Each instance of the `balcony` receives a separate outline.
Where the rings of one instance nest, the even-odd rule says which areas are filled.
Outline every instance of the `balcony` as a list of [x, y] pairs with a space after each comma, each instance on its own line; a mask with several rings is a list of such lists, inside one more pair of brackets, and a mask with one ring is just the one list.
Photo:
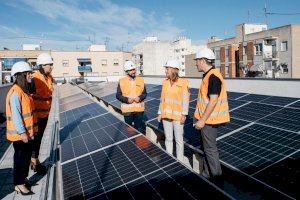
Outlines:
[[263, 54], [263, 59], [266, 60], [278, 60], [278, 51], [264, 51]]
[[92, 72], [92, 67], [90, 66], [78, 66], [78, 72]]

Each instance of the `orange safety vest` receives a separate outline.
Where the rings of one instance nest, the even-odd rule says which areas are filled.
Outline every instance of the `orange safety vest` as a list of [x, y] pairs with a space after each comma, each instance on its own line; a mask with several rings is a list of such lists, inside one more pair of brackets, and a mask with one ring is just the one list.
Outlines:
[[21, 140], [21, 137], [14, 126], [12, 119], [11, 107], [10, 102], [10, 98], [14, 91], [15, 92], [16, 92], [20, 99], [21, 103], [21, 112], [24, 124], [26, 130], [26, 134], [30, 137], [34, 135], [35, 131], [36, 133], [38, 129], [34, 115], [34, 107], [32, 98], [27, 94], [16, 84], [14, 84], [9, 91], [6, 98], [6, 106], [7, 126], [6, 135], [8, 140], [13, 142]]
[[217, 104], [216, 105], [213, 111], [209, 117], [205, 122], [207, 124], [220, 124], [225, 123], [230, 121], [229, 108], [228, 104], [226, 88], [224, 79], [223, 79], [222, 75], [218, 69], [211, 69], [203, 79], [200, 87], [197, 101], [196, 110], [194, 116], [197, 120], [201, 119], [205, 111], [206, 107], [209, 102], [209, 99], [207, 95], [208, 94], [209, 78], [212, 74], [213, 74], [221, 80], [221, 92], [218, 98]]
[[161, 115], [162, 119], [170, 119], [178, 121], [180, 121], [182, 116], [183, 106], [183, 97], [184, 89], [188, 90], [188, 86], [189, 84], [188, 80], [182, 78], [178, 78], [178, 79], [174, 84], [171, 90], [169, 87], [170, 81], [169, 79], [164, 80], [162, 84], [162, 88], [161, 99], [160, 107]]
[[[141, 77], [137, 77], [133, 80], [132, 80], [127, 76], [125, 77], [120, 79], [119, 81], [120, 89], [121, 87], [122, 96], [124, 96], [128, 98], [135, 98], [140, 96], [144, 90], [144, 79]], [[122, 113], [133, 112], [143, 112], [144, 110], [144, 101], [141, 101], [143, 102], [129, 104], [125, 103], [121, 103], [121, 109]]]
[[36, 92], [33, 94], [33, 98], [36, 111], [38, 119], [39, 118], [44, 118], [48, 116], [51, 108], [52, 99], [53, 87], [53, 79], [51, 75], [47, 76], [47, 77], [42, 74], [38, 71], [33, 74]]

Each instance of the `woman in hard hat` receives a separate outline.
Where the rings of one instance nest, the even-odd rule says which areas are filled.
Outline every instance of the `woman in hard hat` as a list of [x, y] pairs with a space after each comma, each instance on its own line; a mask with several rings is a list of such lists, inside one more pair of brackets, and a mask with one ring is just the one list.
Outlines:
[[126, 77], [120, 79], [117, 89], [116, 97], [121, 103], [121, 111], [124, 116], [125, 122], [140, 131], [143, 131], [143, 115], [145, 107], [144, 105], [144, 101], [147, 95], [146, 88], [144, 83], [144, 79], [141, 77], [136, 77], [136, 68], [135, 64], [131, 61], [126, 61], [124, 65], [124, 70], [126, 73]]
[[46, 167], [41, 164], [39, 160], [39, 154], [42, 138], [47, 124], [49, 113], [51, 108], [53, 88], [53, 79], [51, 75], [53, 68], [53, 60], [51, 56], [47, 53], [41, 53], [37, 58], [37, 64], [40, 69], [33, 74], [33, 87], [35, 90], [33, 93], [33, 98], [37, 116], [38, 118], [38, 124], [39, 130], [37, 134], [34, 138], [32, 155], [31, 164], [31, 169], [38, 173], [38, 174], [42, 175], [46, 173]]
[[183, 141], [183, 128], [186, 118], [188, 114], [189, 104], [189, 97], [190, 95], [188, 86], [189, 84], [187, 80], [179, 77], [179, 72], [180, 68], [177, 60], [169, 60], [165, 65], [165, 71], [167, 79], [163, 81], [162, 86], [161, 98], [160, 103], [158, 114], [158, 120], [160, 123], [161, 119], [163, 124], [166, 140], [165, 138], [165, 143], [166, 149], [168, 153], [173, 154], [173, 132], [174, 132], [176, 144], [176, 152], [178, 160], [183, 161], [184, 146]]
[[11, 74], [14, 78], [14, 83], [7, 95], [6, 100], [7, 131], [6, 132], [7, 139], [13, 143], [14, 150], [13, 171], [13, 181], [15, 186], [15, 190], [23, 195], [30, 195], [34, 193], [29, 189], [29, 183], [27, 178], [29, 169], [31, 155], [32, 151], [28, 140], [32, 140], [34, 136], [34, 131], [36, 130], [34, 116], [34, 107], [32, 99], [29, 93], [29, 84], [32, 80], [32, 69], [27, 62], [18, 62], [12, 66]]

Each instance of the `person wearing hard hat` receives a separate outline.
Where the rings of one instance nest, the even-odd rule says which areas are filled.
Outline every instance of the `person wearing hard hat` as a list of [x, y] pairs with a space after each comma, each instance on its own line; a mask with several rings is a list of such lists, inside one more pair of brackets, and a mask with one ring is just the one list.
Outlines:
[[27, 178], [29, 170], [30, 161], [32, 150], [29, 141], [33, 139], [37, 127], [35, 123], [34, 114], [34, 106], [33, 101], [29, 92], [29, 85], [32, 80], [32, 69], [28, 63], [22, 61], [14, 64], [11, 71], [11, 74], [14, 78], [14, 82], [7, 95], [6, 100], [6, 108], [7, 126], [6, 135], [7, 139], [13, 143], [14, 152], [13, 161], [13, 182], [15, 186], [15, 190], [23, 195], [30, 195], [34, 193], [30, 189], [30, 184]]
[[196, 120], [195, 127], [201, 135], [202, 140], [202, 146], [204, 153], [204, 161], [202, 162], [204, 165], [204, 169], [202, 175], [207, 178], [215, 178], [220, 177], [222, 173], [217, 146], [216, 137], [217, 139], [217, 128], [221, 125], [230, 121], [229, 108], [227, 99], [227, 95], [225, 82], [223, 77], [219, 70], [220, 69], [215, 69], [214, 64], [215, 56], [212, 50], [208, 48], [205, 48], [196, 53], [196, 65], [199, 72], [204, 72], [201, 85], [199, 90], [195, 113], [194, 116]]
[[38, 124], [39, 130], [37, 134], [34, 138], [34, 142], [32, 154], [31, 165], [31, 169], [38, 173], [38, 174], [42, 175], [46, 173], [46, 167], [41, 164], [38, 158], [39, 156], [40, 147], [45, 128], [46, 128], [49, 113], [51, 108], [53, 88], [53, 79], [51, 75], [53, 68], [53, 60], [51, 56], [47, 53], [41, 53], [37, 58], [37, 65], [39, 68], [33, 75], [33, 87], [35, 91], [33, 93], [33, 98], [38, 119]]
[[168, 60], [165, 65], [165, 71], [167, 79], [163, 81], [162, 86], [161, 98], [158, 113], [158, 119], [159, 123], [162, 119], [165, 135], [165, 143], [166, 149], [168, 153], [173, 154], [173, 132], [174, 132], [176, 144], [176, 152], [178, 160], [183, 161], [184, 155], [183, 133], [183, 129], [186, 118], [188, 114], [190, 93], [189, 90], [189, 84], [188, 80], [179, 77], [179, 71], [180, 69], [178, 60]]
[[145, 107], [144, 105], [144, 101], [147, 95], [146, 88], [144, 82], [144, 78], [136, 76], [136, 68], [135, 64], [131, 61], [126, 61], [124, 65], [124, 70], [126, 74], [126, 77], [120, 79], [117, 89], [116, 97], [121, 103], [121, 110], [123, 115], [126, 123], [132, 126], [141, 132], [143, 129], [143, 115]]

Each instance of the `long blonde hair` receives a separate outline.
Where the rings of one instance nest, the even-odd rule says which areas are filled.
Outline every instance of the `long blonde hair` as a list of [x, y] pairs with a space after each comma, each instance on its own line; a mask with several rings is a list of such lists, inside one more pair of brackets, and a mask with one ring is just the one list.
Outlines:
[[179, 70], [175, 68], [171, 68], [172, 80], [171, 78], [169, 79], [173, 82], [176, 82], [179, 77]]

